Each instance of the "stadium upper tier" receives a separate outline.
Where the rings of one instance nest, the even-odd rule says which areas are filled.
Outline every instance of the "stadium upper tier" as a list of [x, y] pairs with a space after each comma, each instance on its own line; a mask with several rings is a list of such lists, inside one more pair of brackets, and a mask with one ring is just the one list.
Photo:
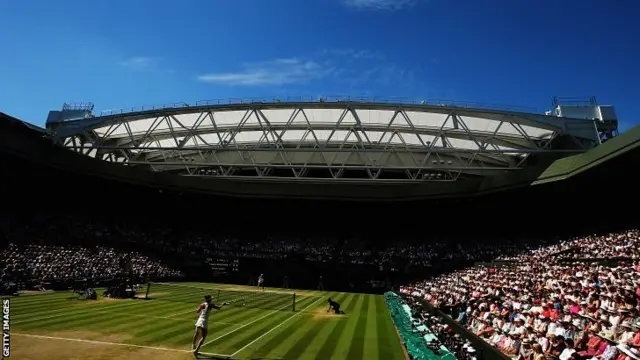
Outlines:
[[233, 104], [216, 103], [193, 106], [182, 104], [162, 108], [96, 116], [92, 114], [92, 106], [65, 106], [62, 111], [51, 112], [47, 121], [47, 128], [57, 143], [88, 156], [107, 161], [184, 175], [197, 176], [318, 179], [392, 179], [397, 181], [452, 180], [468, 177], [495, 175], [522, 169], [532, 157], [553, 154], [556, 158], [586, 151], [600, 144], [602, 134], [612, 131], [610, 122], [595, 118], [591, 119], [562, 117], [556, 115], [473, 108], [426, 102], [412, 103], [385, 103], [362, 101], [329, 101], [321, 99], [317, 101], [256, 101]]

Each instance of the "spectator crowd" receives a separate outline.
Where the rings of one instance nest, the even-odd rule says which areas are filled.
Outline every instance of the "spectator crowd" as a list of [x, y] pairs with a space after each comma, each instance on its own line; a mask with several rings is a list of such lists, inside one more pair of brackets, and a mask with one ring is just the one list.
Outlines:
[[412, 316], [414, 319], [413, 327], [423, 335], [432, 334], [436, 337], [428, 343], [429, 349], [436, 355], [443, 359], [442, 349], [443, 347], [454, 355], [457, 360], [474, 360], [482, 358], [482, 354], [477, 351], [470, 342], [459, 334], [451, 327], [443, 322], [441, 318], [425, 309], [416, 298], [408, 297], [406, 299], [408, 305], [412, 308], [413, 312]]
[[401, 292], [426, 301], [449, 314], [470, 331], [506, 355], [516, 359], [540, 360], [544, 359], [573, 360], [589, 359], [608, 360], [640, 360], [640, 278], [639, 233], [636, 229], [609, 234], [585, 236], [554, 244], [525, 249], [518, 256], [512, 253], [501, 255], [497, 250], [494, 262], [471, 267], [446, 274], [402, 288]]
[[37, 216], [9, 216], [0, 218], [0, 237], [5, 245], [0, 248], [0, 275], [4, 281], [18, 281], [36, 286], [43, 282], [87, 278], [98, 280], [110, 278], [118, 274], [121, 269], [120, 263], [124, 257], [131, 258], [133, 275], [140, 278], [157, 278], [178, 277], [182, 275], [180, 269], [163, 261], [162, 254], [179, 255], [183, 258], [191, 258], [195, 256], [239, 259], [246, 258], [279, 260], [296, 257], [312, 262], [337, 262], [392, 267], [429, 267], [434, 260], [478, 260], [489, 257], [496, 247], [501, 247], [506, 255], [517, 249], [514, 244], [507, 242], [477, 245], [458, 245], [445, 241], [420, 242], [413, 239], [380, 244], [351, 236], [344, 237], [275, 235], [271, 234], [235, 235], [224, 235], [217, 231], [185, 226], [181, 227], [155, 223], [144, 225], [138, 222], [117, 220], [93, 216], [41, 214]]
[[[556, 239], [529, 241], [522, 240], [467, 243], [444, 241], [419, 242], [409, 239], [378, 244], [355, 238], [268, 236], [227, 236], [201, 230], [155, 227], [78, 217], [50, 215], [26, 219], [18, 218], [0, 221], [0, 234], [4, 244], [0, 254], [0, 274], [2, 282], [21, 281], [37, 288], [45, 281], [65, 281], [84, 278], [105, 279], [117, 276], [125, 269], [138, 278], [173, 278], [184, 276], [181, 271], [164, 261], [160, 254], [189, 256], [195, 254], [221, 257], [279, 259], [295, 256], [313, 262], [339, 261], [353, 264], [429, 266], [433, 261], [467, 261], [482, 264], [450, 272], [400, 289], [404, 294], [426, 301], [448, 313], [471, 332], [510, 357], [529, 360], [553, 359], [558, 360], [640, 360], [640, 232], [636, 230], [578, 237], [566, 240]], [[434, 315], [418, 307], [420, 302], [412, 302], [416, 309], [416, 319], [442, 342], [431, 344], [435, 352], [443, 344], [459, 358], [474, 358], [477, 350]]]
[[115, 278], [123, 272], [123, 261], [128, 262], [129, 271], [127, 275], [136, 279], [181, 277], [181, 272], [170, 268], [160, 262], [133, 251], [128, 252], [102, 246], [87, 247], [73, 246], [40, 245], [36, 244], [18, 245], [11, 243], [0, 255], [4, 263], [0, 280], [4, 282], [23, 282], [29, 287], [41, 287], [44, 282], [66, 282], [81, 279], [92, 279], [97, 281]]

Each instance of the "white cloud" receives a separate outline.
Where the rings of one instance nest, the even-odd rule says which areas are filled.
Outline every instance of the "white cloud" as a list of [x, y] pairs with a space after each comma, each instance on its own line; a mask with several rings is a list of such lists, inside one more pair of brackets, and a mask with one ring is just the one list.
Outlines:
[[197, 79], [202, 82], [232, 85], [257, 86], [260, 85], [277, 85], [303, 83], [323, 78], [331, 74], [334, 69], [320, 63], [313, 61], [294, 58], [287, 59], [279, 59], [257, 63], [245, 64], [243, 70], [234, 72], [225, 72], [200, 75]]
[[354, 86], [363, 87], [370, 86], [377, 87], [382, 86], [411, 87], [421, 83], [422, 70], [413, 68], [409, 69], [386, 59], [383, 54], [371, 51], [345, 48], [347, 49], [326, 49], [318, 52], [313, 56], [271, 60], [262, 62], [245, 64], [237, 71], [223, 71], [199, 75], [196, 79], [201, 82], [215, 84], [242, 86], [275, 86], [305, 84], [312, 82], [326, 86]]
[[119, 63], [122, 66], [133, 70], [140, 71], [146, 71], [153, 70], [157, 69], [159, 59], [154, 57], [147, 57], [140, 56], [136, 57], [133, 57]]
[[360, 9], [390, 10], [398, 10], [409, 7], [413, 6], [420, 1], [418, 0], [343, 0], [343, 3], [347, 6]]
[[358, 50], [352, 49], [346, 48], [348, 49], [326, 49], [322, 51], [323, 55], [349, 58], [353, 60], [384, 60], [384, 56], [380, 53], [367, 50]]

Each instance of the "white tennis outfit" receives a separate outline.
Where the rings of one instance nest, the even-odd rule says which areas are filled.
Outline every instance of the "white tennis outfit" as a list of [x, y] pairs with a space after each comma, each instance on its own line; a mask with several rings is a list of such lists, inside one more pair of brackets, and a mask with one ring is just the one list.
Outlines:
[[258, 280], [258, 284], [261, 285], [263, 284], [264, 280], [263, 276], [260, 276]]
[[204, 307], [200, 312], [197, 320], [195, 325], [196, 327], [200, 327], [206, 329], [208, 328], [208, 319], [211, 308], [209, 304], [205, 303], [203, 305]]

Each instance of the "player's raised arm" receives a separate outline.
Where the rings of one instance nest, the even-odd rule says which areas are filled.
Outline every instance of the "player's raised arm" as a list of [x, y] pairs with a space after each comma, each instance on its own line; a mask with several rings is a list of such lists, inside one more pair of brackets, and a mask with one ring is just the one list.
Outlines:
[[196, 313], [200, 313], [204, 308], [205, 310], [205, 304], [200, 304], [196, 310]]

